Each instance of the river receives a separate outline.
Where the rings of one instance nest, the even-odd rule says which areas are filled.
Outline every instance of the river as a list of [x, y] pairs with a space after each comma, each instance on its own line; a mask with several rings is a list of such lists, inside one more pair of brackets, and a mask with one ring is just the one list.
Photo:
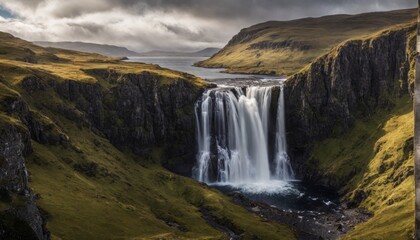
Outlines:
[[162, 67], [188, 73], [200, 77], [204, 79], [210, 79], [233, 78], [262, 78], [258, 75], [235, 74], [221, 73], [225, 69], [219, 68], [207, 68], [195, 67], [192, 65], [196, 62], [201, 61], [207, 59], [204, 57], [130, 57], [126, 62], [139, 62], [153, 64], [157, 64]]

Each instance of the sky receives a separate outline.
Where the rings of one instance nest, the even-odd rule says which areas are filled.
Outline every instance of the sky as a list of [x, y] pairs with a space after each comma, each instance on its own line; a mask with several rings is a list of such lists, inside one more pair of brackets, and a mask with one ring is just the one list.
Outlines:
[[270, 20], [288, 20], [306, 17], [315, 17], [336, 14], [352, 14], [366, 12], [411, 8], [417, 7], [417, 0], [267, 0], [0, 0], [0, 31], [8, 32], [18, 37], [31, 41], [80, 41], [123, 46], [135, 51], [142, 52], [153, 50], [195, 51], [208, 47], [222, 47], [237, 33], [243, 28], [262, 22]]

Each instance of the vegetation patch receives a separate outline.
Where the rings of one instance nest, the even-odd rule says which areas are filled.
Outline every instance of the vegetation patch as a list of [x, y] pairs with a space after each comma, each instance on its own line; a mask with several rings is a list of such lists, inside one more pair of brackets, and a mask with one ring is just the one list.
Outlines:
[[373, 217], [366, 222], [359, 225], [344, 237], [344, 239], [413, 239], [414, 223], [414, 180], [413, 139], [414, 120], [411, 100], [406, 96], [396, 102], [396, 106], [391, 112], [381, 111], [371, 117], [357, 120], [354, 128], [348, 133], [340, 137], [327, 139], [317, 143], [314, 148], [310, 166], [320, 172], [324, 173], [327, 179], [331, 179], [331, 183], [338, 188], [340, 188], [342, 193], [347, 193], [344, 198], [349, 207], [358, 207], [363, 208], [373, 213]]
[[[33, 136], [31, 143], [33, 151], [25, 158], [29, 176], [29, 184], [38, 197], [37, 203], [44, 214], [48, 213], [47, 229], [51, 232], [52, 239], [227, 239], [224, 232], [208, 224], [200, 211], [200, 206], [211, 210], [212, 215], [225, 224], [231, 224], [246, 231], [240, 234], [245, 240], [257, 236], [262, 239], [295, 239], [295, 234], [290, 227], [265, 220], [241, 207], [232, 203], [229, 198], [221, 193], [191, 179], [179, 176], [164, 169], [158, 164], [165, 161], [162, 147], [153, 148], [148, 159], [138, 157], [124, 148], [118, 149], [105, 138], [103, 133], [94, 128], [88, 120], [88, 114], [93, 114], [100, 122], [106, 113], [119, 119], [116, 113], [108, 112], [90, 113], [91, 94], [75, 94], [83, 88], [95, 89], [100, 88], [104, 95], [130, 76], [141, 82], [144, 76], [151, 77], [158, 83], [153, 87], [166, 89], [173, 84], [187, 84], [189, 89], [201, 88], [206, 84], [202, 80], [191, 75], [140, 63], [126, 63], [116, 59], [93, 54], [50, 48], [42, 48], [4, 33], [0, 33], [0, 71], [2, 75], [0, 90], [0, 106], [6, 106], [6, 99], [20, 99], [26, 103], [30, 114], [38, 125], [31, 130], [37, 129], [52, 141], [46, 141]], [[0, 130], [4, 127], [19, 127], [26, 131], [28, 127], [19, 120], [19, 116], [15, 117], [0, 109]], [[23, 233], [27, 230], [15, 226], [15, 220], [6, 218], [4, 222]], [[116, 100], [108, 96], [104, 104], [114, 104]], [[116, 120], [115, 124], [116, 130], [122, 127], [123, 122]], [[36, 61], [24, 61], [29, 53]], [[5, 194], [5, 209], [9, 204]]]

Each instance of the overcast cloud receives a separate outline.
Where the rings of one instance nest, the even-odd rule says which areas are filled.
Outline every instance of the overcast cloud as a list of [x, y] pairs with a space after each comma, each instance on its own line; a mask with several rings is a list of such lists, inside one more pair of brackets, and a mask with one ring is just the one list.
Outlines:
[[73, 1], [59, 0], [0, 0], [0, 31], [9, 32], [16, 36], [32, 41], [40, 40], [51, 41], [80, 41], [111, 44], [124, 46], [137, 51], [144, 51], [156, 49], [167, 50], [196, 50], [206, 47], [222, 47], [235, 34], [241, 29], [260, 22], [271, 20], [285, 20], [343, 13], [353, 14], [363, 12], [382, 11], [417, 7], [417, 0], [268, 0], [121, 0], [77, 0]]

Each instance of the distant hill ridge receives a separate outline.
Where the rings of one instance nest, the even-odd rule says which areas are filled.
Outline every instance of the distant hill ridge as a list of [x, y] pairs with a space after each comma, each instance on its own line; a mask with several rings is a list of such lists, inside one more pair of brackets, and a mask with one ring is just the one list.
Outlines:
[[417, 17], [417, 9], [406, 9], [384, 12], [378, 12], [349, 15], [344, 14], [325, 16], [317, 18], [306, 18], [287, 21], [270, 21], [254, 25], [243, 29], [229, 41], [227, 45], [220, 51], [207, 60], [196, 63], [195, 66], [225, 68], [227, 72], [236, 73], [277, 74], [291, 75], [320, 56], [327, 53], [333, 47], [340, 43], [349, 39], [365, 36], [394, 25], [415, 21]]
[[82, 52], [95, 53], [107, 56], [116, 57], [144, 56], [180, 56], [203, 57], [210, 57], [216, 53], [221, 49], [219, 48], [213, 48], [209, 47], [199, 51], [193, 52], [186, 52], [164, 51], [156, 50], [148, 52], [141, 53], [130, 50], [125, 47], [117, 46], [113, 45], [92, 43], [75, 41], [76, 42], [68, 41], [57, 42], [41, 41], [32, 42], [38, 46], [45, 47], [59, 48], [64, 49], [78, 51]]
[[164, 51], [153, 51], [141, 53], [139, 53], [139, 56], [181, 56], [200, 57], [210, 57], [214, 55], [216, 53], [222, 49], [219, 48], [206, 48], [204, 49], [199, 51], [193, 52], [184, 52]]
[[37, 41], [33, 43], [35, 44], [44, 47], [62, 48], [63, 49], [78, 51], [91, 53], [95, 53], [107, 56], [118, 57], [131, 56], [135, 56], [139, 54], [124, 47], [117, 46], [113, 45], [101, 44], [82, 42], [71, 42], [69, 41], [59, 42]]

